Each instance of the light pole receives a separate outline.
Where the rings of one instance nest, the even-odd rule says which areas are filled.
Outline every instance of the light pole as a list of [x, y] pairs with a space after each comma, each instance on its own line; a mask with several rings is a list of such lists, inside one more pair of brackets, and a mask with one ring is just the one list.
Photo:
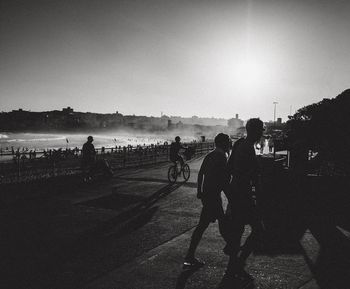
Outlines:
[[276, 125], [276, 105], [279, 103], [277, 102], [273, 102], [274, 106], [274, 125]]

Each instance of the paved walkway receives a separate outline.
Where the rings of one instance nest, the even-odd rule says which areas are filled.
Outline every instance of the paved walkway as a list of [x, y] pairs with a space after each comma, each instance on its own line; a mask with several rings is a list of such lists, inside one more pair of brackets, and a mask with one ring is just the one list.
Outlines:
[[[169, 185], [167, 181], [167, 164], [117, 172], [111, 181], [100, 181], [88, 185], [78, 183], [71, 187], [57, 190], [54, 197], [55, 211], [50, 214], [50, 227], [40, 240], [41, 245], [37, 248], [30, 247], [33, 254], [28, 254], [28, 244], [24, 243], [23, 252], [18, 253], [17, 260], [22, 261], [24, 251], [29, 261], [23, 261], [22, 268], [15, 275], [21, 274], [21, 280], [12, 281], [16, 286], [0, 286], [2, 288], [95, 288], [128, 289], [150, 288], [159, 289], [172, 288], [177, 289], [216, 288], [222, 278], [228, 259], [222, 252], [224, 243], [218, 232], [217, 224], [212, 224], [205, 233], [196, 254], [206, 262], [205, 266], [196, 271], [190, 273], [182, 271], [182, 263], [194, 228], [197, 223], [201, 207], [200, 203], [196, 198], [196, 180], [199, 167], [202, 159], [190, 161], [191, 176], [188, 182]], [[287, 228], [274, 231], [269, 246], [249, 258], [247, 264], [247, 270], [254, 276], [256, 288], [275, 289], [279, 288], [304, 289], [348, 289], [349, 263], [349, 233], [344, 227], [340, 228], [327, 223], [320, 223], [320, 217], [297, 226], [291, 226], [293, 238], [283, 238]], [[245, 235], [250, 231], [247, 226]]]

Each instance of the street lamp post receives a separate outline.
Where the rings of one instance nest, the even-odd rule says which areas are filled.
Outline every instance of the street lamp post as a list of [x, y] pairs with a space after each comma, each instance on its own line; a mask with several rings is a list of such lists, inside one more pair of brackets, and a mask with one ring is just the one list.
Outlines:
[[273, 102], [274, 106], [274, 125], [276, 125], [276, 105], [279, 103], [277, 102]]

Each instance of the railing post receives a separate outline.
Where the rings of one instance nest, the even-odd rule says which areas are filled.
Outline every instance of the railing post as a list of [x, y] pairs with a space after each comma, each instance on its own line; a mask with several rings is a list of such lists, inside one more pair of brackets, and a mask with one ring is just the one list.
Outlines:
[[169, 161], [170, 145], [168, 143], [167, 148], [167, 161]]
[[54, 178], [55, 176], [55, 161], [53, 158], [52, 162], [52, 166], [53, 174], [52, 174]]
[[123, 168], [127, 167], [126, 166], [126, 150], [127, 149], [123, 150]]
[[21, 171], [20, 173], [20, 156], [18, 155], [16, 156], [17, 170], [17, 176], [19, 182], [19, 180]]

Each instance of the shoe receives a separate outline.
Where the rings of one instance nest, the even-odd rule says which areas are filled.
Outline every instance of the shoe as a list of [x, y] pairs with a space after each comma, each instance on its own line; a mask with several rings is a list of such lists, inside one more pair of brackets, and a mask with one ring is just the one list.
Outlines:
[[241, 279], [237, 276], [239, 275], [234, 275], [225, 273], [217, 288], [218, 289], [230, 289], [238, 287], [241, 283]]
[[227, 243], [223, 249], [224, 254], [230, 256], [232, 254], [233, 250], [232, 246], [231, 246], [228, 244]]
[[254, 280], [253, 276], [251, 275], [242, 268], [238, 273], [239, 278], [240, 278], [245, 281], [249, 282], [253, 282]]
[[186, 259], [183, 264], [183, 269], [187, 269], [201, 267], [206, 264], [204, 262], [196, 258], [192, 258], [194, 259]]

